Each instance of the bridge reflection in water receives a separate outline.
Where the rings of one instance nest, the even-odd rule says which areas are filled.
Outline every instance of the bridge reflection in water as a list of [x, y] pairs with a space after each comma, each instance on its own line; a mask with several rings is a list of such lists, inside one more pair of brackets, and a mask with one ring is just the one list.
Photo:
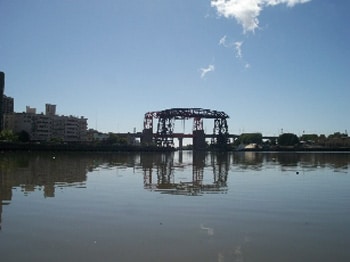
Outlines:
[[136, 172], [142, 176], [144, 189], [166, 194], [195, 196], [206, 194], [225, 194], [228, 190], [228, 174], [237, 171], [260, 171], [267, 167], [274, 168], [278, 167], [281, 171], [296, 170], [310, 170], [327, 167], [339, 173], [347, 173], [350, 161], [350, 155], [345, 153], [307, 153], [303, 154], [287, 153], [267, 153], [243, 152], [211, 153], [203, 151], [179, 151], [163, 153], [142, 152], [134, 153], [89, 153], [85, 154], [75, 153], [64, 154], [30, 153], [22, 152], [2, 154], [0, 160], [0, 231], [2, 218], [3, 206], [10, 205], [12, 201], [13, 192], [20, 190], [24, 195], [28, 195], [35, 191], [40, 191], [44, 198], [55, 198], [55, 191], [64, 187], [85, 188], [88, 180], [88, 174], [104, 169], [113, 170], [120, 168], [131, 168], [131, 172]]
[[350, 198], [349, 153], [269, 153], [243, 152], [213, 153], [184, 151], [169, 153], [132, 152], [126, 153], [64, 153], [58, 154], [26, 152], [4, 153], [0, 154], [0, 227], [0, 261], [112, 261], [288, 261], [349, 261], [350, 254], [346, 244], [350, 242], [349, 202]]
[[[152, 154], [143, 154], [142, 156], [141, 163], [148, 163], [148, 165], [143, 166], [144, 178], [144, 188], [153, 191], [161, 192], [165, 194], [184, 195], [193, 196], [211, 193], [227, 193], [227, 180], [230, 163], [228, 154], [209, 154], [206, 152], [192, 152], [192, 161], [188, 165], [192, 167], [192, 173], [184, 172], [184, 167], [187, 166], [183, 161], [183, 152], [179, 151], [178, 163], [174, 163], [174, 157], [172, 153], [158, 155]], [[207, 171], [210, 166], [213, 172], [209, 174], [208, 171], [204, 172], [205, 167]], [[185, 169], [189, 170], [190, 168]]]

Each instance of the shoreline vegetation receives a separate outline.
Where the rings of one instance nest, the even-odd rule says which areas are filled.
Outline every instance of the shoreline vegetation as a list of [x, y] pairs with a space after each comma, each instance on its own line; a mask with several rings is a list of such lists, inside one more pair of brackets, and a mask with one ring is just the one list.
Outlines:
[[209, 151], [225, 152], [232, 151], [236, 152], [247, 151], [260, 152], [264, 151], [266, 152], [301, 151], [311, 152], [309, 151], [321, 152], [350, 151], [350, 138], [346, 132], [344, 133], [337, 132], [329, 136], [313, 134], [304, 134], [300, 137], [292, 133], [284, 133], [276, 137], [265, 137], [260, 133], [244, 133], [232, 140], [224, 136], [220, 136], [215, 143], [210, 144], [204, 141], [199, 143], [198, 139], [193, 142], [197, 142], [195, 146], [191, 145], [187, 145], [181, 148], [175, 147], [173, 145], [166, 147], [159, 146], [155, 143], [146, 144], [136, 140], [133, 136], [122, 134], [108, 133], [100, 139], [92, 139], [88, 141], [81, 142], [77, 141], [73, 142], [68, 142], [56, 139], [52, 139], [49, 141], [35, 141], [31, 140], [29, 134], [22, 132], [18, 134], [13, 134], [12, 131], [4, 130], [0, 134], [0, 152], [11, 151], [45, 151], [102, 152], [170, 152], [178, 150]]

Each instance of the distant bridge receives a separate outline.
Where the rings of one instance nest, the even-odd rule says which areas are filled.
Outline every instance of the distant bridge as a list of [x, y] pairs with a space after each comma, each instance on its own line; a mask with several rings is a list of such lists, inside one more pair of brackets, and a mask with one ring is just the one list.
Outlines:
[[[230, 141], [230, 139], [236, 140], [240, 135], [230, 134], [228, 132], [227, 120], [229, 117], [225, 112], [221, 111], [198, 108], [173, 108], [160, 111], [154, 111], [145, 113], [144, 118], [144, 128], [142, 132], [135, 133], [119, 134], [133, 138], [140, 138], [142, 145], [156, 145], [160, 147], [174, 147], [174, 139], [178, 139], [179, 143], [179, 148], [183, 148], [183, 138], [191, 138], [193, 142], [192, 144], [194, 149], [203, 149], [207, 147], [206, 139], [211, 139], [211, 143], [220, 146], [226, 146]], [[175, 120], [188, 120], [189, 118], [193, 118], [193, 124], [192, 133], [188, 134], [184, 133], [175, 133], [174, 128]], [[213, 119], [214, 121], [213, 134], [205, 134], [203, 127], [203, 119]], [[156, 133], [153, 131], [154, 119], [158, 120]], [[263, 139], [274, 140], [278, 137], [268, 136], [267, 137], [263, 137]]]
[[[144, 127], [141, 138], [141, 142], [144, 144], [156, 144], [157, 146], [164, 147], [174, 146], [174, 138], [179, 139], [179, 147], [181, 148], [183, 144], [183, 138], [193, 138], [193, 147], [196, 149], [202, 149], [206, 147], [205, 138], [211, 138], [213, 144], [220, 145], [225, 145], [228, 143], [230, 136], [228, 132], [227, 118], [230, 118], [225, 112], [207, 109], [197, 108], [173, 108], [160, 111], [147, 112], [144, 117]], [[175, 120], [186, 120], [193, 117], [193, 123], [192, 134], [174, 133], [174, 124]], [[213, 119], [214, 121], [213, 133], [210, 135], [205, 135], [203, 127], [203, 119]], [[154, 119], [158, 119], [157, 130], [154, 134], [153, 129]]]

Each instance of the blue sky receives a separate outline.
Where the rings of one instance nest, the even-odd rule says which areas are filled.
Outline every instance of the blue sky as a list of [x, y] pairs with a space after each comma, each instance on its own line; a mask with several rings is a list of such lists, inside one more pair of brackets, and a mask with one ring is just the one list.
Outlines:
[[[350, 95], [350, 19], [348, 15], [350, 2], [342, 0], [176, 0], [136, 0], [130, 1], [108, 0], [36, 0], [30, 1], [0, 0], [0, 70], [6, 73], [5, 94], [15, 98], [15, 112], [23, 112], [27, 105], [36, 108], [38, 112], [44, 111], [45, 103], [57, 104], [57, 114], [88, 117], [88, 126], [104, 132], [132, 132], [135, 127], [138, 132], [143, 129], [143, 117], [146, 112], [176, 107], [199, 107], [225, 111], [229, 116], [229, 132], [237, 134], [244, 132], [261, 132], [265, 135], [279, 135], [281, 130], [298, 134], [307, 133], [328, 134], [349, 131]], [[206, 132], [212, 132], [212, 121], [204, 121]], [[191, 130], [192, 122], [187, 120], [184, 128]], [[176, 123], [176, 128], [182, 129], [182, 123]]]

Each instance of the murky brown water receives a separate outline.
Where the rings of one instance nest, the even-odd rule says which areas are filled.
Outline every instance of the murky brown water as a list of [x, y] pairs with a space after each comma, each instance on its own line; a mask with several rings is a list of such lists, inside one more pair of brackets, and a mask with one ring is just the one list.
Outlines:
[[257, 262], [306, 261], [350, 261], [350, 176], [349, 171], [350, 153], [231, 153], [227, 154], [193, 153], [189, 151], [167, 154], [149, 153], [93, 154], [62, 154], [4, 153], [0, 154], [0, 261], [216, 261]]

